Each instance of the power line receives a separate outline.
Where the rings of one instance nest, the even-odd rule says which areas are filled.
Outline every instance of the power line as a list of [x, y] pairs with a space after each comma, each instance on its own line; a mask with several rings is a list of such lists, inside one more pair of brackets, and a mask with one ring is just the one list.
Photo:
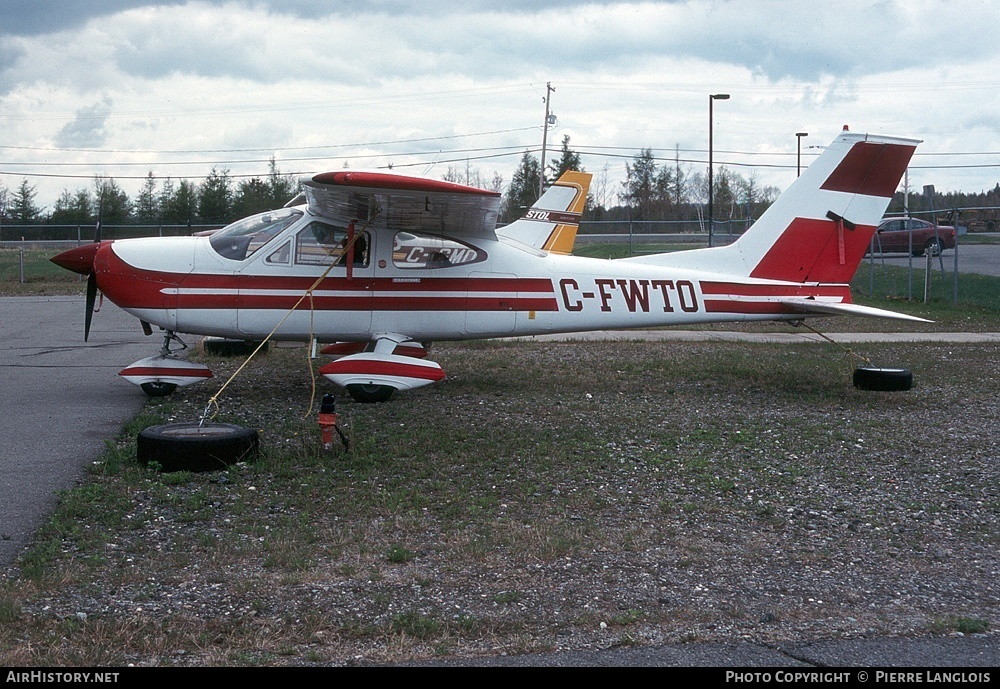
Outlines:
[[[443, 164], [470, 161], [494, 159], [516, 155], [521, 155], [525, 152], [534, 153], [541, 149], [518, 147], [516, 151], [512, 151], [474, 156], [459, 156], [454, 158], [426, 160], [404, 163], [390, 163], [370, 166], [374, 169], [389, 169], [425, 166], [432, 164]], [[0, 170], [0, 176], [24, 177], [58, 179], [83, 179], [90, 180], [97, 176], [105, 176], [98, 173], [84, 174], [66, 174], [31, 172], [16, 172]], [[246, 174], [226, 174], [229, 179], [239, 179], [261, 177], [262, 173], [250, 173]], [[114, 179], [129, 180], [146, 180], [148, 175], [114, 175]], [[170, 179], [186, 180], [203, 179], [205, 174], [198, 175], [185, 175], [169, 176]], [[302, 170], [282, 173], [282, 175], [295, 176], [308, 174], [316, 170]], [[371, 158], [371, 155], [357, 156], [357, 158]], [[153, 179], [165, 179], [166, 177], [157, 177]]]
[[168, 150], [146, 149], [127, 149], [61, 148], [26, 146], [12, 146], [0, 145], [0, 150], [17, 150], [38, 151], [50, 153], [55, 152], [99, 153], [103, 154], [116, 153], [190, 154], [211, 153], [234, 153], [272, 151], [320, 150], [367, 146], [379, 146], [404, 143], [419, 143], [431, 141], [441, 141], [518, 132], [539, 130], [539, 126], [531, 126], [482, 132], [442, 136], [340, 144], [294, 147], [271, 147], [232, 149], [192, 149], [186, 150], [178, 149]]

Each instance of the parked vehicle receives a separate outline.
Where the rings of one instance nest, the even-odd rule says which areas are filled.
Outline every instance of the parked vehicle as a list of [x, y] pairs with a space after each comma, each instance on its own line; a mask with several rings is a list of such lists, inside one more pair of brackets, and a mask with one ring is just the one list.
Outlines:
[[925, 220], [914, 218], [897, 218], [884, 218], [878, 226], [872, 245], [875, 253], [911, 253], [915, 256], [921, 256], [926, 252], [933, 256], [940, 254], [942, 250], [953, 248], [955, 244], [955, 228], [951, 226], [937, 226]]

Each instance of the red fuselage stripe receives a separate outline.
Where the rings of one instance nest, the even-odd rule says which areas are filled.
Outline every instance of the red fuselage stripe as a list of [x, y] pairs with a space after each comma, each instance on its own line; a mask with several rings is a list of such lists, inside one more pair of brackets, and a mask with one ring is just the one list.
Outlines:
[[[342, 277], [325, 279], [316, 289], [318, 294], [301, 302], [299, 309], [373, 311], [411, 310], [423, 311], [558, 311], [552, 280], [544, 278], [374, 278], [358, 276], [352, 279]], [[168, 309], [257, 309], [290, 309], [315, 282], [315, 277], [284, 277], [166, 273], [137, 269], [118, 258], [110, 246], [101, 251], [97, 266], [99, 286], [115, 304], [125, 308]]]
[[725, 300], [716, 300], [706, 299], [704, 303], [706, 312], [711, 313], [765, 314], [775, 314], [798, 313], [791, 308], [775, 302], [752, 302]]
[[701, 292], [707, 297], [716, 295], [756, 297], [790, 297], [831, 296], [840, 297], [846, 301], [850, 300], [850, 289], [848, 285], [787, 285], [778, 285], [735, 283], [700, 281]]

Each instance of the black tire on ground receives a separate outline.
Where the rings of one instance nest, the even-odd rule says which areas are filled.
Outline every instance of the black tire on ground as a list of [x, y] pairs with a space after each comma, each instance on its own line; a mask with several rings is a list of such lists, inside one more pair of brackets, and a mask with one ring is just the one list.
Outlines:
[[388, 401], [395, 391], [394, 387], [382, 385], [373, 385], [353, 384], [347, 386], [347, 391], [356, 402], [363, 403], [379, 403]]
[[[247, 356], [253, 353], [261, 343], [252, 341], [210, 338], [206, 338], [203, 342], [203, 346], [206, 353], [218, 356]], [[263, 347], [261, 347], [261, 353], [266, 353], [269, 343], [265, 342]]]
[[140, 432], [137, 439], [137, 458], [142, 465], [156, 464], [164, 472], [183, 471], [207, 471], [218, 470], [242, 461], [250, 461], [257, 458], [259, 443], [257, 431], [233, 424], [219, 423], [206, 423], [200, 426], [197, 422], [166, 424], [148, 427]]
[[857, 389], [872, 391], [902, 391], [911, 390], [913, 383], [912, 371], [906, 369], [881, 368], [856, 368], [853, 374], [853, 384]]
[[163, 397], [168, 396], [176, 390], [177, 386], [176, 384], [157, 381], [142, 383], [140, 386], [143, 391], [150, 397]]

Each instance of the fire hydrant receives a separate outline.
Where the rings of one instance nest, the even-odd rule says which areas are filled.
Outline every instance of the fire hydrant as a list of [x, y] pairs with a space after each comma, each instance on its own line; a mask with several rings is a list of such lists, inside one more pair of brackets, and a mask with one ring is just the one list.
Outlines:
[[338, 426], [338, 415], [335, 411], [335, 396], [328, 393], [322, 397], [320, 411], [318, 415], [318, 424], [320, 428], [324, 451], [331, 451], [333, 446], [333, 437], [335, 431], [339, 437], [344, 447], [345, 451], [349, 451], [349, 440]]

